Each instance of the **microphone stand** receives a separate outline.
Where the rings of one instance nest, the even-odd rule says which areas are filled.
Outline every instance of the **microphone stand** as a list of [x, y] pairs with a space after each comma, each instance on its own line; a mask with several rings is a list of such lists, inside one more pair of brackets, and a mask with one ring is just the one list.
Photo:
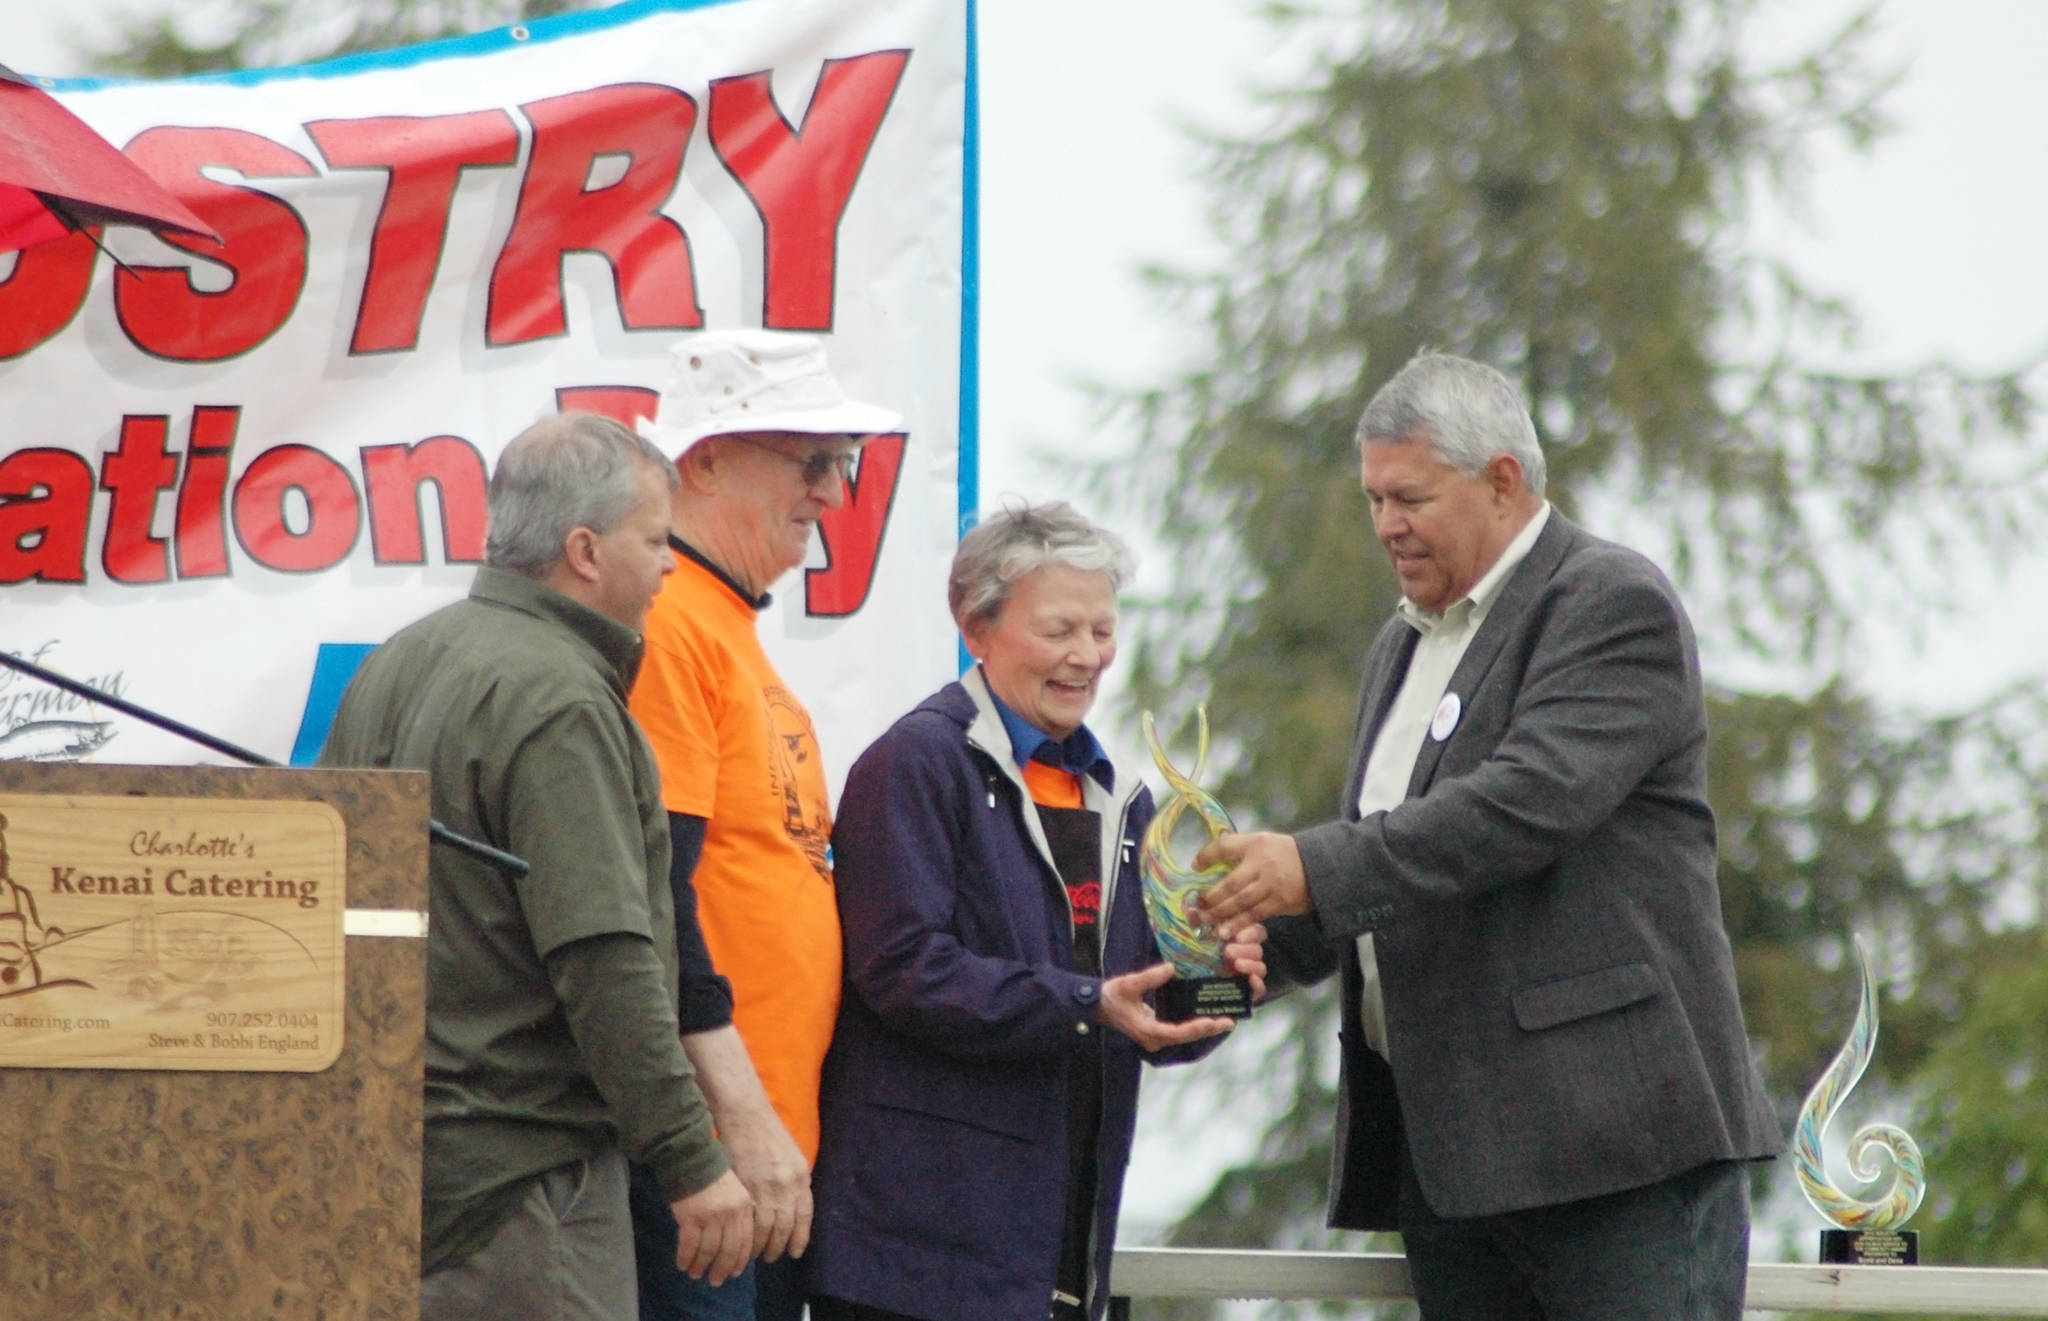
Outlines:
[[[95, 704], [99, 704], [244, 763], [258, 767], [281, 768], [283, 764], [211, 734], [114, 695], [109, 694], [23, 658], [0, 651], [0, 666], [25, 674]], [[530, 870], [527, 860], [461, 834], [430, 818], [428, 823], [430, 838], [517, 877], [525, 877]]]

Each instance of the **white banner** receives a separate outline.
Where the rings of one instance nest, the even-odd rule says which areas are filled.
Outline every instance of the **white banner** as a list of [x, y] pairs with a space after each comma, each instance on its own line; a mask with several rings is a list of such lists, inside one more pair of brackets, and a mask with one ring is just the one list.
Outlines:
[[[309, 757], [353, 664], [370, 645], [465, 591], [482, 550], [485, 477], [503, 443], [543, 413], [576, 406], [627, 418], [652, 411], [670, 345], [696, 328], [745, 326], [819, 333], [848, 392], [904, 413], [907, 433], [868, 446], [851, 492], [760, 624], [771, 654], [813, 711], [836, 784], [861, 746], [958, 667], [943, 578], [973, 486], [972, 440], [961, 444], [963, 335], [972, 343], [972, 290], [961, 281], [963, 236], [971, 240], [968, 9], [960, 0], [646, 0], [460, 40], [320, 65], [164, 83], [59, 83], [54, 94], [165, 183], [224, 237], [224, 247], [114, 229], [103, 238], [123, 273], [82, 234], [0, 259], [0, 647], [283, 761]], [[130, 719], [0, 670], [0, 757], [179, 763], [218, 758]]]

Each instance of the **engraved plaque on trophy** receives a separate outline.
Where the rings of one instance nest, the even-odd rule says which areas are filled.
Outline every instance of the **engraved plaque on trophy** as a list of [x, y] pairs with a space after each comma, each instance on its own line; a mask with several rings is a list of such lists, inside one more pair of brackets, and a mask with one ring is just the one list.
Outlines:
[[1921, 1204], [1925, 1194], [1924, 1163], [1916, 1141], [1899, 1126], [1874, 1122], [1859, 1129], [1849, 1141], [1850, 1170], [1864, 1186], [1863, 1196], [1846, 1192], [1833, 1185], [1825, 1169], [1822, 1144], [1827, 1128], [1863, 1074], [1874, 1051], [1878, 1025], [1876, 982], [1860, 937], [1853, 941], [1861, 978], [1860, 1004], [1848, 1039], [1801, 1105], [1793, 1140], [1794, 1165], [1803, 1192], [1815, 1209], [1836, 1227], [1821, 1231], [1819, 1260], [1826, 1264], [1911, 1265], [1918, 1263], [1917, 1233], [1900, 1228]]
[[1228, 869], [1218, 867], [1194, 873], [1172, 857], [1172, 835], [1186, 813], [1192, 812], [1212, 838], [1235, 829], [1225, 809], [1197, 784], [1206, 766], [1208, 731], [1205, 707], [1198, 707], [1198, 748], [1193, 774], [1183, 776], [1168, 758], [1158, 738], [1151, 712], [1143, 712], [1142, 725], [1153, 759], [1171, 790], [1145, 833], [1140, 852], [1143, 898], [1161, 952], [1176, 973], [1156, 994], [1156, 1011], [1161, 1019], [1177, 1022], [1196, 1017], [1247, 1018], [1253, 1012], [1250, 978], [1229, 973], [1224, 962], [1222, 941], [1196, 923], [1190, 914], [1191, 903]]

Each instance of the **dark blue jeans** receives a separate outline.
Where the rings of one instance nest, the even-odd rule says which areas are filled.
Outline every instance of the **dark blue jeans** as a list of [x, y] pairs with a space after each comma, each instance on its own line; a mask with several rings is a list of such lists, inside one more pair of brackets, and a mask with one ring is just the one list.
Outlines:
[[1412, 1282], [1425, 1321], [1740, 1321], [1746, 1287], [1749, 1233], [1748, 1177], [1742, 1164], [1716, 1161], [1642, 1188], [1560, 1205], [1467, 1219], [1444, 1219], [1427, 1208], [1410, 1163], [1404, 1170], [1398, 1213]]
[[629, 1198], [632, 1216], [640, 1321], [799, 1321], [804, 1305], [799, 1261], [786, 1256], [774, 1263], [751, 1262], [742, 1273], [715, 1287], [700, 1279], [694, 1279], [675, 1267], [678, 1233], [673, 1214], [651, 1170], [634, 1164], [630, 1170]]

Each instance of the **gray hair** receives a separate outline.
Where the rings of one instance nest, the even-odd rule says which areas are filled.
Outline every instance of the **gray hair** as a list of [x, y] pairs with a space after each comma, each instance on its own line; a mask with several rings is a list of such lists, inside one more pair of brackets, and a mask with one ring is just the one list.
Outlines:
[[1547, 468], [1527, 406], [1518, 387], [1491, 366], [1454, 356], [1424, 352], [1415, 356], [1378, 390], [1363, 412], [1356, 433], [1357, 445], [1401, 443], [1419, 439], [1428, 442], [1442, 460], [1468, 476], [1477, 476], [1494, 457], [1506, 453], [1517, 460], [1530, 493], [1543, 496]]
[[567, 535], [580, 526], [602, 535], [612, 530], [630, 514], [641, 497], [638, 474], [649, 465], [662, 471], [671, 490], [680, 482], [676, 470], [653, 444], [612, 419], [591, 413], [566, 412], [537, 421], [509, 443], [501, 454], [489, 485], [485, 564], [532, 578], [545, 577], [561, 560]]
[[1035, 505], [1007, 506], [982, 521], [961, 539], [949, 573], [948, 600], [953, 618], [962, 631], [995, 618], [1007, 602], [1016, 583], [1038, 569], [1056, 563], [1084, 571], [1105, 573], [1113, 591], [1119, 591], [1135, 573], [1136, 557], [1124, 539], [1093, 524], [1065, 501]]

